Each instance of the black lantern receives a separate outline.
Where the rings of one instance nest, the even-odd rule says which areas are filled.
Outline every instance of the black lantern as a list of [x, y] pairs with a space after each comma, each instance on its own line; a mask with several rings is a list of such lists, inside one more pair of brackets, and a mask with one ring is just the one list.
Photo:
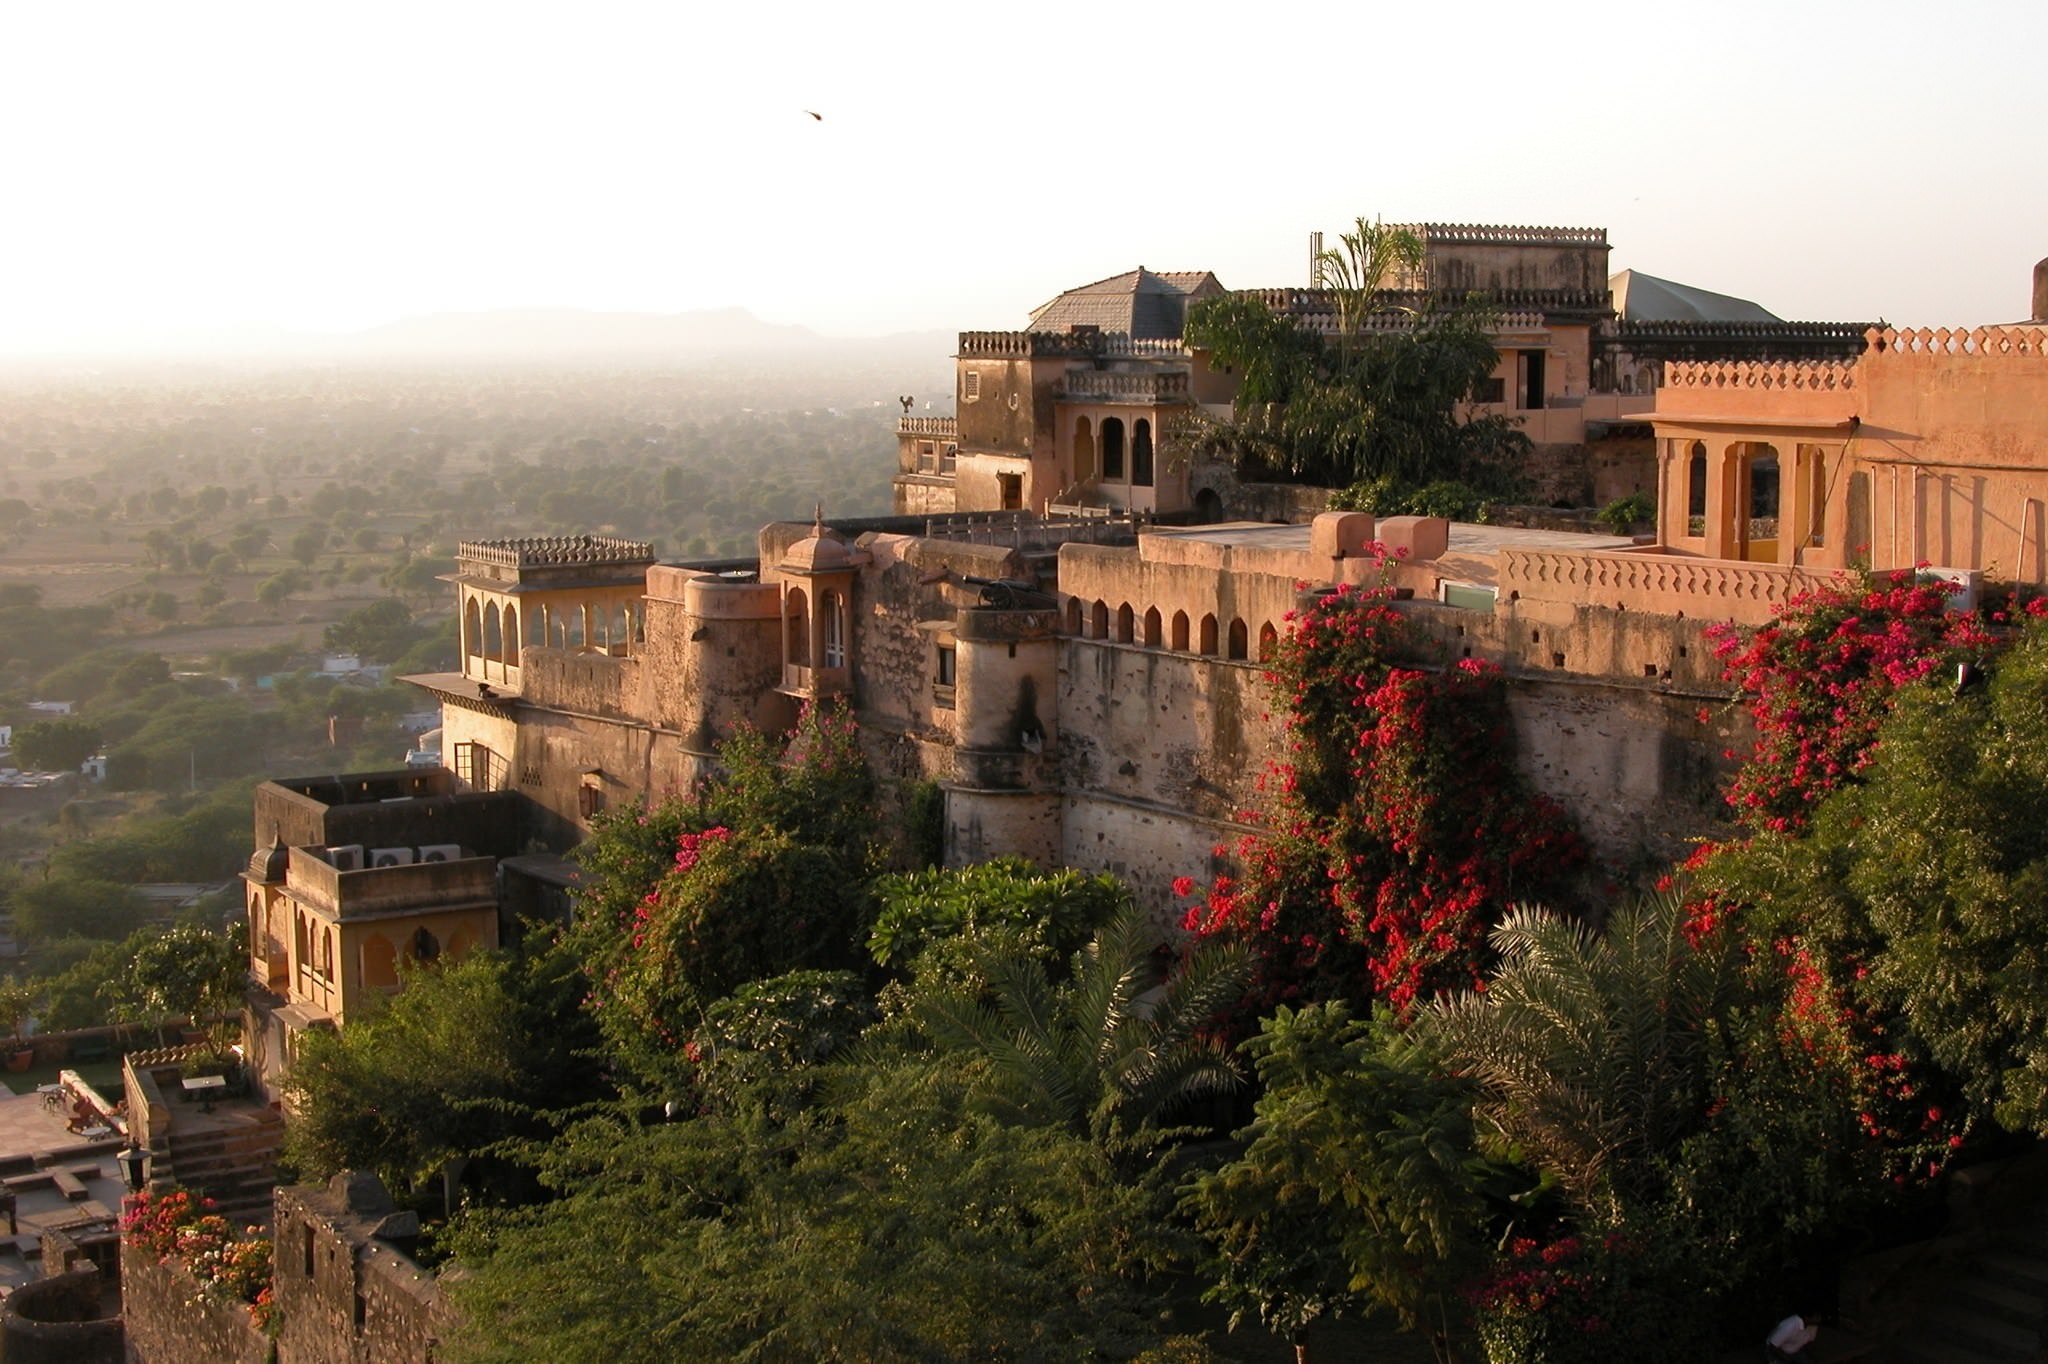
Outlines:
[[140, 1194], [147, 1186], [151, 1153], [137, 1146], [132, 1142], [115, 1156], [125, 1183], [130, 1192]]

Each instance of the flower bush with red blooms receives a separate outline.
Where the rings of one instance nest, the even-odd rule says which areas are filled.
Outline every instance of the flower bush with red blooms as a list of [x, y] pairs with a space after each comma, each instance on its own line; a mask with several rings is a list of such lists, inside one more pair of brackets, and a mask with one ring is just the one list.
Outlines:
[[1750, 634], [1726, 624], [1709, 632], [1726, 678], [1735, 684], [1757, 730], [1756, 746], [1726, 795], [1740, 822], [1750, 830], [1790, 831], [1805, 826], [1812, 806], [1861, 770], [1897, 691], [1981, 655], [1999, 643], [1977, 615], [1949, 610], [1954, 585], [1900, 571], [1880, 580], [1824, 586], [1795, 597], [1770, 624]]
[[1566, 1236], [1546, 1243], [1523, 1236], [1511, 1241], [1490, 1275], [1466, 1291], [1488, 1359], [1496, 1364], [1561, 1364], [1570, 1361], [1658, 1360], [1671, 1355], [1689, 1358], [1697, 1336], [1672, 1319], [1672, 1305], [1667, 1295], [1647, 1291], [1637, 1282], [1650, 1247], [1618, 1232], [1599, 1237]]
[[[1512, 901], [1548, 898], [1583, 863], [1584, 849], [1559, 807], [1526, 791], [1514, 770], [1503, 680], [1497, 669], [1465, 659], [1441, 673], [1394, 667], [1388, 659], [1410, 653], [1410, 631], [1384, 591], [1339, 588], [1296, 615], [1267, 675], [1288, 706], [1289, 758], [1270, 765], [1259, 784], [1266, 808], [1242, 816], [1259, 827], [1232, 848], [1240, 874], [1219, 877], [1185, 916], [1184, 927], [1202, 936], [1230, 935], [1248, 940], [1258, 956], [1251, 1006], [1330, 997], [1383, 999], [1401, 1012], [1442, 991], [1480, 984], [1488, 929]], [[1184, 878], [1175, 889], [1190, 896], [1197, 888]]]
[[[728, 778], [697, 796], [673, 799], [657, 810], [607, 822], [594, 837], [589, 862], [605, 871], [601, 887], [583, 900], [584, 914], [574, 932], [592, 982], [587, 1001], [612, 1049], [639, 1077], [673, 1094], [687, 1090], [693, 1064], [684, 1047], [708, 1006], [746, 983], [795, 970], [840, 970], [859, 965], [867, 920], [874, 791], [851, 718], [842, 707], [807, 707], [785, 745], [749, 733], [721, 750]], [[650, 833], [673, 840], [657, 861], [648, 846]]]
[[253, 1322], [273, 1333], [277, 1324], [272, 1271], [272, 1242], [254, 1226], [238, 1238], [229, 1223], [214, 1211], [214, 1202], [178, 1188], [160, 1193], [145, 1192], [131, 1197], [119, 1224], [125, 1244], [164, 1263], [181, 1262], [205, 1291], [223, 1301], [247, 1304]]

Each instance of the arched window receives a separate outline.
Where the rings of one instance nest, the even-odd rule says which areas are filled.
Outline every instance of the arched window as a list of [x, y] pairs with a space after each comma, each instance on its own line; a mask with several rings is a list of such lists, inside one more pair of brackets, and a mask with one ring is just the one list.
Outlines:
[[500, 611], [498, 605], [492, 604], [485, 607], [483, 613], [483, 657], [489, 661], [502, 661], [503, 657]]
[[1213, 614], [1205, 614], [1200, 623], [1199, 653], [1204, 656], [1216, 656], [1218, 648], [1218, 620]]
[[1262, 662], [1272, 660], [1278, 641], [1278, 634], [1274, 625], [1269, 621], [1262, 624], [1259, 635], [1259, 646], [1258, 659]]
[[819, 605], [823, 653], [822, 665], [827, 668], [842, 668], [846, 666], [845, 622], [842, 597], [839, 593], [828, 591], [820, 594]]
[[433, 963], [441, 955], [441, 946], [437, 937], [427, 928], [422, 927], [413, 934], [409, 947], [409, 955], [413, 961], [423, 964]]
[[1129, 603], [1124, 603], [1119, 606], [1116, 616], [1115, 638], [1118, 643], [1133, 643], [1134, 612]]
[[1157, 607], [1148, 608], [1143, 619], [1143, 642], [1147, 647], [1158, 648], [1162, 643], [1162, 619]]
[[1246, 660], [1248, 656], [1248, 633], [1246, 623], [1240, 618], [1233, 618], [1228, 629], [1228, 658], [1234, 660]]
[[1183, 611], [1175, 611], [1171, 623], [1170, 648], [1175, 651], [1183, 653], [1189, 651], [1190, 635], [1190, 624], [1188, 615]]
[[519, 661], [521, 642], [520, 622], [515, 608], [508, 608], [504, 615], [505, 659], [507, 663], [516, 665]]
[[804, 590], [793, 587], [786, 594], [784, 606], [785, 620], [786, 658], [791, 665], [807, 666], [809, 662], [809, 636], [808, 603]]
[[1117, 418], [1106, 418], [1101, 422], [1100, 436], [1102, 479], [1121, 481], [1125, 478], [1125, 435], [1122, 420]]
[[1687, 511], [1688, 523], [1686, 534], [1690, 536], [1704, 535], [1708, 485], [1706, 445], [1696, 440], [1692, 445], [1687, 467]]
[[1152, 427], [1149, 420], [1141, 418], [1134, 423], [1132, 451], [1132, 483], [1137, 486], [1150, 486], [1154, 483]]
[[1090, 619], [1089, 638], [1106, 639], [1109, 633], [1109, 612], [1106, 602], [1098, 599], [1092, 606]]
[[1065, 606], [1065, 631], [1071, 636], [1080, 636], [1082, 632], [1082, 607], [1079, 597], [1068, 597]]
[[464, 646], [467, 657], [478, 658], [482, 657], [483, 641], [483, 631], [479, 604], [476, 598], [471, 598], [466, 605], [464, 615]]

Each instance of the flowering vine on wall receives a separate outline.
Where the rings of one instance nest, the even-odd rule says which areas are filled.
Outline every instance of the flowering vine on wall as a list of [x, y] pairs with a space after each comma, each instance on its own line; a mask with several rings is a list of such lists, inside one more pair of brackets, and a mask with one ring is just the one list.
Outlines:
[[[1252, 1008], [1262, 1011], [1280, 1000], [1338, 997], [1383, 999], [1401, 1011], [1447, 989], [1478, 985], [1487, 956], [1486, 931], [1511, 902], [1549, 899], [1562, 892], [1586, 854], [1560, 807], [1527, 789], [1514, 769], [1504, 681], [1499, 669], [1467, 659], [1439, 672], [1398, 666], [1390, 660], [1415, 656], [1415, 638], [1384, 587], [1328, 591], [1289, 617], [1290, 625], [1267, 676], [1287, 711], [1288, 753], [1260, 778], [1263, 807], [1240, 815], [1258, 827], [1232, 849], [1239, 874], [1218, 877], [1187, 913], [1183, 925], [1199, 935], [1243, 937], [1259, 955]], [[1191, 898], [1198, 888], [1186, 878], [1175, 888]]]
[[221, 1301], [247, 1305], [253, 1323], [273, 1334], [278, 1324], [273, 1285], [271, 1240], [252, 1225], [239, 1238], [225, 1218], [216, 1213], [214, 1201], [175, 1187], [163, 1192], [145, 1192], [132, 1196], [119, 1224], [124, 1244], [163, 1263], [180, 1262], [208, 1295]]

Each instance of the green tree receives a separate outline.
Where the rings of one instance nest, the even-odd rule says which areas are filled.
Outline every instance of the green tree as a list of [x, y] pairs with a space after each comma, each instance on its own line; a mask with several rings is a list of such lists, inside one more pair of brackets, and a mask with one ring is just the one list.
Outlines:
[[168, 1023], [181, 1019], [206, 1026], [219, 1041], [222, 1017], [239, 1006], [248, 972], [248, 945], [239, 922], [231, 932], [217, 933], [189, 925], [179, 925], [140, 944], [128, 963], [124, 995], [141, 1007], [154, 1022], [162, 1045]]
[[339, 1032], [308, 1034], [284, 1082], [297, 1116], [287, 1133], [287, 1156], [302, 1174], [322, 1179], [343, 1168], [372, 1169], [394, 1190], [414, 1190], [467, 1164], [471, 1180], [496, 1199], [526, 1191], [528, 1181], [515, 1147], [550, 1135], [555, 1117], [604, 1094], [602, 1080], [587, 1058], [595, 1036], [581, 1007], [580, 979], [570, 958], [551, 951], [524, 961], [478, 950], [459, 960], [406, 971], [401, 991]]
[[1086, 875], [1068, 868], [1044, 873], [1022, 858], [1006, 857], [960, 869], [933, 869], [881, 877], [875, 885], [879, 908], [867, 947], [877, 964], [904, 969], [930, 947], [972, 944], [989, 932], [1013, 933], [1051, 963], [1063, 964], [1130, 899], [1127, 889], [1111, 875]]
[[14, 974], [10, 973], [0, 980], [0, 1021], [5, 1023], [17, 1048], [25, 1042], [24, 1031], [27, 1020], [42, 1006], [44, 992], [32, 982], [24, 981]]
[[310, 568], [316, 558], [326, 546], [329, 536], [325, 529], [316, 525], [307, 525], [294, 535], [288, 545], [288, 553], [301, 567]]
[[303, 574], [295, 570], [286, 570], [266, 578], [257, 586], [257, 601], [266, 608], [274, 612], [283, 606], [285, 602], [305, 588], [305, 579]]
[[400, 656], [418, 635], [410, 609], [397, 597], [379, 599], [356, 610], [325, 628], [324, 646], [331, 651], [357, 654], [370, 661], [389, 661]]
[[1338, 323], [1330, 337], [1274, 313], [1259, 298], [1243, 294], [1202, 301], [1189, 308], [1187, 343], [1240, 378], [1233, 419], [1203, 436], [1204, 443], [1234, 452], [1242, 473], [1336, 486], [1387, 477], [1409, 486], [1455, 479], [1485, 487], [1505, 484], [1528, 443], [1504, 416], [1460, 418], [1459, 410], [1490, 378], [1498, 362], [1489, 316], [1456, 299], [1423, 298], [1420, 308], [1388, 311], [1384, 292], [1394, 273], [1420, 261], [1420, 246], [1410, 233], [1362, 219], [1318, 260]]
[[16, 761], [29, 770], [52, 771], [76, 771], [84, 761], [98, 751], [101, 739], [98, 727], [83, 720], [64, 718], [37, 722], [16, 733], [14, 748]]
[[956, 1068], [924, 1062], [846, 1068], [828, 1088], [840, 1097], [813, 1119], [790, 1125], [762, 1123], [753, 1110], [646, 1127], [612, 1116], [573, 1128], [552, 1150], [545, 1177], [560, 1197], [536, 1208], [473, 1222], [455, 1244], [465, 1272], [451, 1286], [465, 1323], [449, 1354], [471, 1364], [544, 1358], [569, 1364], [637, 1364], [680, 1359], [748, 1359], [763, 1364], [887, 1364], [968, 1359], [1050, 1364], [1128, 1358], [1171, 1333], [1142, 1275], [1165, 1248], [1165, 1238], [1131, 1235], [1162, 1213], [1162, 1173], [1124, 1181], [1094, 1146], [1059, 1129], [1011, 1127], [973, 1113]]
[[1657, 1162], [1700, 1123], [1709, 1105], [1715, 1027], [1737, 998], [1738, 974], [1724, 945], [1697, 950], [1688, 938], [1686, 910], [1672, 895], [1661, 894], [1616, 912], [1602, 935], [1578, 921], [1528, 907], [1513, 909], [1492, 934], [1501, 962], [1483, 989], [1439, 1000], [1421, 1019], [1424, 1036], [1442, 1049], [1453, 1069], [1476, 1080], [1485, 1119], [1561, 1182], [1583, 1212], [1598, 1223], [1619, 1224], [1628, 1208], [1655, 1196], [1662, 1186]]
[[133, 931], [146, 911], [146, 904], [131, 887], [111, 882], [92, 880], [50, 880], [24, 886], [13, 897], [17, 933], [34, 944], [64, 937], [121, 938]]
[[925, 984], [912, 1007], [915, 1019], [944, 1048], [965, 1051], [990, 1063], [979, 1096], [1004, 1121], [1060, 1128], [1116, 1153], [1145, 1148], [1160, 1140], [1160, 1125], [1188, 1098], [1227, 1091], [1240, 1082], [1234, 1060], [1207, 1026], [1242, 992], [1250, 961], [1242, 946], [1205, 945], [1192, 953], [1154, 990], [1156, 933], [1143, 911], [1127, 904], [1078, 956], [1070, 983], [1059, 987], [1038, 955], [1019, 945], [991, 953], [980, 965], [987, 992], [961, 988], [950, 981]]
[[1206, 1270], [1214, 1281], [1206, 1296], [1231, 1308], [1233, 1329], [1249, 1313], [1295, 1346], [1297, 1360], [1308, 1360], [1308, 1328], [1325, 1317], [1384, 1306], [1408, 1328], [1428, 1328], [1441, 1345], [1459, 1311], [1456, 1289], [1480, 1266], [1489, 1213], [1481, 1189], [1502, 1172], [1479, 1156], [1471, 1082], [1448, 1076], [1397, 1031], [1384, 1010], [1367, 1023], [1350, 1018], [1340, 1002], [1300, 1010], [1281, 1007], [1249, 1042], [1263, 1091], [1241, 1156], [1191, 1181], [1182, 1204], [1215, 1250]]

